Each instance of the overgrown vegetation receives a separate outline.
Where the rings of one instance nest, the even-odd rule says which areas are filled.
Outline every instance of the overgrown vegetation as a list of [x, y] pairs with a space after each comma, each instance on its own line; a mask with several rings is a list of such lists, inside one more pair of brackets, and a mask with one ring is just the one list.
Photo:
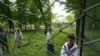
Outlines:
[[[46, 45], [46, 39], [44, 33], [44, 31], [43, 30], [39, 30], [37, 31], [23, 31], [24, 38], [23, 41], [23, 46], [21, 48], [17, 48], [15, 45], [14, 38], [13, 40], [14, 36], [13, 35], [15, 34], [12, 33], [9, 38], [9, 43], [10, 53], [6, 55], [9, 56], [47, 56]], [[60, 34], [58, 34], [55, 38], [54, 36], [54, 41], [55, 51], [55, 53], [56, 51], [55, 56], [57, 55], [58, 56], [60, 55], [60, 51], [62, 46], [67, 40], [66, 36], [67, 38], [67, 35], [60, 32]], [[66, 28], [64, 31], [68, 33], [75, 33], [75, 28], [74, 28], [71, 30], [70, 28]], [[59, 28], [53, 28], [53, 34], [55, 35], [59, 32], [58, 29]]]

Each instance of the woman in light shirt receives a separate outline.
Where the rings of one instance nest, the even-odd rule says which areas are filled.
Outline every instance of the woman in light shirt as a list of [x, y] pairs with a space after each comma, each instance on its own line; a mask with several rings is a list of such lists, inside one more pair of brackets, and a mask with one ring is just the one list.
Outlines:
[[22, 43], [23, 36], [22, 32], [18, 29], [15, 33], [15, 38], [14, 39], [16, 44], [18, 48], [21, 47]]
[[67, 40], [69, 40], [65, 43], [64, 44], [62, 47], [61, 51], [61, 55], [59, 56], [79, 56], [79, 52], [77, 44], [74, 42], [75, 38], [73, 34], [69, 35], [68, 34]]
[[48, 53], [53, 54], [54, 54], [54, 44], [53, 40], [52, 29], [49, 29], [46, 34], [47, 47], [47, 49]]

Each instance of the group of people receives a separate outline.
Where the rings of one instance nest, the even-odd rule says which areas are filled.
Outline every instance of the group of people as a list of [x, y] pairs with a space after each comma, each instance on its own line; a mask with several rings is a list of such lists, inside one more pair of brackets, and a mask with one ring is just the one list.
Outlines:
[[[69, 34], [71, 35], [68, 35], [66, 39], [68, 41], [66, 42], [65, 42], [61, 49], [61, 51], [60, 56], [79, 56], [79, 50], [77, 44], [75, 42], [75, 38], [73, 34]], [[45, 31], [46, 40], [47, 44], [47, 53], [52, 54], [50, 55], [55, 54], [54, 46], [54, 42], [53, 39], [54, 41], [52, 29], [48, 29], [46, 33]], [[18, 29], [15, 33], [15, 41], [18, 47], [21, 47], [22, 43], [21, 40], [22, 42], [23, 37], [22, 32]]]
[[[79, 56], [79, 51], [77, 47], [78, 47], [76, 43], [74, 42], [75, 38], [73, 34], [69, 35], [68, 35], [66, 40], [68, 41], [65, 43], [64, 44], [62, 47], [60, 56]], [[45, 33], [47, 45], [47, 52], [50, 54], [54, 54], [55, 53], [54, 48], [53, 34], [52, 29], [48, 29]], [[7, 43], [7, 37], [5, 31], [4, 32], [3, 27], [0, 26], [0, 43], [2, 47], [3, 52], [9, 52], [8, 43], [7, 45], [8, 41]], [[22, 42], [23, 36], [22, 32], [18, 29], [15, 33], [14, 36], [15, 36], [14, 39], [16, 44], [18, 48], [22, 46]]]
[[[69, 34], [71, 35], [68, 35], [66, 40], [68, 41], [66, 42], [65, 42], [61, 49], [61, 51], [60, 56], [79, 56], [79, 50], [77, 44], [75, 42], [75, 38], [73, 34]], [[54, 54], [55, 53], [54, 48], [53, 35], [52, 29], [48, 29], [46, 33], [45, 32], [47, 44], [47, 50], [49, 54]]]

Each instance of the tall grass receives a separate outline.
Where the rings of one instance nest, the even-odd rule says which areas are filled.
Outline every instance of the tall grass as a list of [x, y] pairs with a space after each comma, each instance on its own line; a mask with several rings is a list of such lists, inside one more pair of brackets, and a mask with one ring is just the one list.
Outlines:
[[[14, 33], [10, 34], [8, 41], [9, 39], [9, 43], [10, 53], [5, 56], [49, 56], [47, 55], [47, 51], [46, 48], [47, 50], [46, 39], [44, 34], [44, 30], [39, 30], [37, 31], [25, 31], [23, 32], [24, 38], [22, 42], [23, 42], [23, 46], [21, 48], [17, 48], [16, 44], [15, 46], [14, 38], [14, 34], [12, 34]], [[53, 34], [55, 37], [54, 36], [54, 41], [55, 55], [53, 56], [60, 56], [60, 53], [62, 45], [67, 41], [67, 35], [61, 32], [59, 33], [59, 29], [57, 28], [53, 28]], [[98, 52], [91, 48], [87, 46], [85, 46], [84, 45], [83, 50], [82, 54], [83, 52], [83, 56], [97, 56], [100, 54]], [[99, 33], [100, 31], [97, 31], [93, 30], [91, 31], [84, 31], [86, 32], [88, 37], [91, 37], [88, 39], [93, 39], [91, 40], [96, 39], [100, 39], [99, 37], [100, 37]], [[65, 32], [68, 33], [74, 33], [75, 35], [75, 28], [67, 28], [62, 30]], [[95, 47], [99, 49], [100, 45], [99, 44], [100, 42], [96, 42], [98, 43], [91, 43], [96, 46]], [[57, 34], [58, 32], [59, 34]]]
[[[21, 48], [17, 48], [17, 45], [16, 47], [15, 43], [13, 39], [14, 39], [14, 34], [11, 34], [9, 40], [9, 42], [10, 54], [7, 54], [7, 56], [47, 56], [47, 52], [46, 47], [47, 49], [46, 45], [47, 47], [46, 43], [46, 39], [44, 33], [44, 31], [43, 30], [39, 30], [37, 31], [24, 31], [23, 33], [24, 37], [23, 42], [23, 46]], [[67, 41], [66, 36], [68, 35], [66, 35], [61, 32], [56, 36], [54, 38], [54, 44], [55, 48], [54, 46], [55, 50], [55, 56], [59, 56], [60, 55], [60, 51], [63, 44]], [[75, 33], [75, 29], [73, 28], [74, 29], [68, 28], [63, 30], [66, 32], [71, 33]], [[59, 29], [57, 28], [53, 28], [53, 35], [56, 35], [59, 31]]]

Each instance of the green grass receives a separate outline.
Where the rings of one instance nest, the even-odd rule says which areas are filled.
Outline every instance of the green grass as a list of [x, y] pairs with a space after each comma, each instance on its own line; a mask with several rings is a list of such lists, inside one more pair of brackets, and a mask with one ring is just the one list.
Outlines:
[[[14, 39], [13, 41], [14, 36], [13, 35], [15, 34], [11, 34], [9, 40], [9, 42], [10, 54], [7, 54], [7, 56], [47, 56], [46, 45], [46, 39], [44, 33], [44, 31], [43, 30], [40, 30], [36, 31], [24, 31], [23, 33], [24, 37], [23, 42], [23, 47], [19, 48], [18, 49], [15, 45]], [[55, 55], [59, 56], [60, 55], [60, 51], [62, 46], [66, 41], [66, 39], [67, 41], [66, 36], [68, 36], [62, 33], [58, 34], [54, 39], [55, 53]], [[74, 29], [68, 28], [63, 30], [66, 32], [71, 33], [75, 33], [75, 29], [73, 28]], [[56, 35], [59, 31], [58, 30], [60, 29], [56, 28], [53, 28], [53, 35]], [[30, 40], [31, 41], [28, 40], [29, 38]]]
[[[24, 39], [23, 39], [23, 47], [20, 48], [18, 48], [15, 46], [15, 43], [13, 39], [15, 37], [13, 36], [14, 34], [11, 34], [9, 39], [10, 54], [8, 54], [6, 56], [47, 56], [47, 51], [46, 51], [46, 38], [45, 38], [44, 31], [43, 30], [38, 30], [38, 31], [24, 31], [23, 34], [24, 35]], [[61, 32], [59, 33], [59, 29], [58, 28], [53, 28], [53, 34], [56, 35], [57, 34], [57, 36], [55, 36], [55, 38], [54, 38], [54, 46], [55, 46], [55, 56], [60, 56], [60, 51], [63, 44], [68, 40], [66, 38], [67, 36], [66, 34], [64, 34]], [[87, 46], [85, 46], [83, 47], [83, 56], [98, 56], [98, 52], [97, 52], [95, 50]], [[100, 36], [99, 33], [100, 31], [92, 30], [92, 31], [85, 31], [89, 37], [91, 37], [92, 36], [92, 38], [89, 38], [90, 39], [93, 40], [93, 39], [99, 39]], [[66, 32], [66, 33], [74, 33], [75, 34], [75, 28], [66, 28], [66, 29], [63, 29], [64, 32]], [[100, 48], [97, 47], [100, 46], [99, 44], [100, 42], [93, 43], [93, 45], [95, 45], [99, 50]], [[59, 33], [58, 35], [57, 33]], [[29, 39], [31, 40], [29, 41]]]
[[[14, 36], [13, 36], [14, 34], [11, 34], [9, 39], [10, 54], [7, 54], [6, 56], [47, 56], [47, 51], [46, 51], [46, 38], [45, 38], [44, 31], [43, 30], [38, 30], [38, 31], [24, 31], [23, 34], [24, 35], [24, 39], [23, 39], [23, 47], [20, 48], [18, 48], [15, 46], [15, 43], [14, 40], [13, 40]], [[55, 56], [60, 56], [60, 51], [62, 46], [67, 41], [67, 38], [66, 37], [67, 35], [61, 32], [59, 33], [59, 29], [58, 28], [53, 28], [53, 34], [56, 35], [57, 34], [57, 36], [55, 36], [55, 38], [54, 38], [54, 46], [55, 46]], [[82, 53], [84, 54], [82, 56], [98, 56], [99, 55], [99, 52], [95, 51], [93, 48], [86, 46], [83, 47], [83, 52]], [[88, 39], [91, 39], [89, 41], [94, 40], [94, 39], [99, 39], [100, 35], [99, 35], [100, 31], [98, 30], [85, 31], [86, 32], [86, 35], [88, 37]], [[66, 29], [63, 29], [64, 32], [66, 32], [66, 33], [74, 33], [75, 34], [75, 28], [66, 28]], [[97, 49], [100, 49], [100, 45], [99, 44], [100, 42], [95, 42], [95, 43], [92, 43], [92, 45], [94, 45], [94, 47], [96, 47]], [[57, 34], [58, 32], [59, 34]], [[29, 41], [29, 39], [31, 40]]]

